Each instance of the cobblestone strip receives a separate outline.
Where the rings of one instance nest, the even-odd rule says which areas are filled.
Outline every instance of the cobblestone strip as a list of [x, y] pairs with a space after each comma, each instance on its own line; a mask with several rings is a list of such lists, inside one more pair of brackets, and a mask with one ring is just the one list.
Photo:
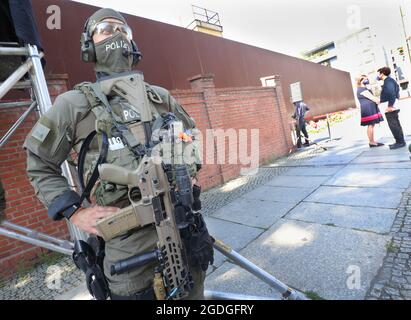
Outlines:
[[404, 193], [397, 214], [390, 232], [392, 238], [391, 242], [387, 247], [387, 253], [382, 266], [372, 284], [369, 291], [366, 296], [366, 299], [373, 300], [387, 299], [404, 300], [411, 300], [411, 185]]
[[[78, 286], [84, 282], [84, 274], [76, 268], [70, 257], [62, 257], [60, 260], [52, 265], [44, 264], [38, 266], [28, 273], [21, 275], [17, 275], [7, 281], [2, 283], [0, 278], [0, 300], [50, 300]], [[282, 166], [269, 168], [265, 167], [259, 169], [258, 174], [251, 176], [243, 176], [235, 179], [223, 185], [211, 189], [201, 194], [203, 210], [203, 215], [210, 215], [215, 211], [251, 190], [288, 170], [288, 167]], [[292, 154], [276, 161], [297, 164], [302, 161], [313, 157], [317, 154], [324, 151], [318, 147], [311, 147], [311, 148], [298, 152]], [[239, 185], [231, 190], [226, 190], [228, 184]]]
[[76, 268], [70, 257], [66, 256], [60, 259], [52, 265], [48, 264], [41, 264], [31, 271], [23, 274], [16, 275], [8, 281], [0, 284], [0, 300], [51, 300], [55, 297], [78, 286], [84, 282], [84, 274]]

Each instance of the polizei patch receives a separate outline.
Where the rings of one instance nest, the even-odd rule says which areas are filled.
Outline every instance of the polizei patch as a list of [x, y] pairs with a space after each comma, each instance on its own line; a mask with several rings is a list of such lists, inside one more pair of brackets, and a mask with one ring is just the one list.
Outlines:
[[110, 43], [111, 44], [106, 44], [105, 49], [106, 52], [110, 50], [114, 50], [122, 48], [129, 50], [129, 45], [126, 41], [120, 40], [119, 41], [115, 41]]
[[130, 104], [123, 102], [120, 103], [120, 104], [122, 108], [122, 113], [123, 121], [126, 122], [136, 121], [141, 120], [140, 114], [130, 106]]

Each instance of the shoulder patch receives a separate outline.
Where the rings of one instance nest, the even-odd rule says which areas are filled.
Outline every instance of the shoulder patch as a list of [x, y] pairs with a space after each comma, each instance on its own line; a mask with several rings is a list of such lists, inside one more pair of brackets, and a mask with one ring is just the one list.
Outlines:
[[46, 126], [39, 122], [38, 122], [33, 129], [32, 133], [32, 137], [43, 143], [50, 131], [50, 128], [46, 127]]

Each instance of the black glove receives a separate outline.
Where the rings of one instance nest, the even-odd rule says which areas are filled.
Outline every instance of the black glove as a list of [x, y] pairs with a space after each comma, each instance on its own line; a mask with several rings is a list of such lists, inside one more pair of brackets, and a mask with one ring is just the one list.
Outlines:
[[214, 238], [209, 235], [205, 222], [201, 214], [197, 213], [194, 217], [195, 223], [191, 226], [191, 230], [190, 235], [186, 240], [186, 244], [188, 255], [191, 261], [194, 266], [200, 266], [204, 273], [208, 268], [208, 266], [213, 264], [214, 260], [214, 254], [213, 243], [215, 242]]

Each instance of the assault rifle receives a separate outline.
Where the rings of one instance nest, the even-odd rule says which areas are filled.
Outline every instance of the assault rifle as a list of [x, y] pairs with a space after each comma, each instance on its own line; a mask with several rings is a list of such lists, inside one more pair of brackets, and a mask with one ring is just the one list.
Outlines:
[[[100, 164], [99, 169], [100, 179], [116, 184], [128, 186], [128, 194], [131, 205], [121, 210], [115, 214], [99, 221], [96, 227], [99, 231], [104, 240], [108, 241], [114, 237], [132, 229], [154, 223], [157, 232], [158, 242], [156, 250], [118, 262], [111, 266], [110, 274], [119, 274], [154, 261], [158, 261], [158, 266], [155, 270], [154, 287], [157, 299], [181, 299], [188, 295], [193, 286], [188, 265], [186, 249], [180, 235], [189, 233], [190, 224], [194, 219], [192, 207], [194, 201], [191, 180], [186, 165], [180, 162], [176, 164], [172, 154], [171, 163], [167, 164], [151, 155], [153, 145], [151, 128], [152, 124], [152, 111], [148, 100], [147, 93], [142, 74], [138, 72], [132, 72], [113, 77], [109, 77], [99, 81], [100, 89], [105, 96], [114, 93], [121, 96], [131, 104], [139, 114], [144, 129], [145, 143], [145, 154], [140, 161], [138, 168], [133, 171], [110, 164]], [[174, 152], [178, 131], [183, 129], [182, 122], [172, 118], [168, 125], [167, 137], [162, 137], [170, 142]]]

